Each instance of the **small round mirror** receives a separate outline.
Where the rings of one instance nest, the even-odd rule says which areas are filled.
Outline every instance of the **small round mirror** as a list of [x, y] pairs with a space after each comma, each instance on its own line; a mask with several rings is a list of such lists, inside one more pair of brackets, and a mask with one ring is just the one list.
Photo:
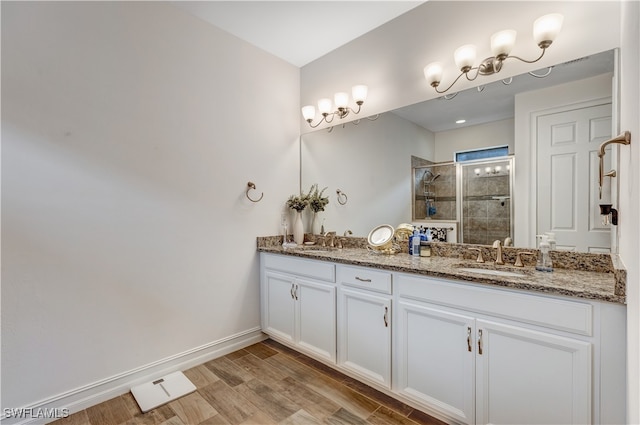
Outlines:
[[371, 231], [368, 236], [368, 242], [370, 246], [375, 247], [383, 247], [391, 243], [394, 235], [394, 228], [390, 225], [385, 224], [378, 226]]

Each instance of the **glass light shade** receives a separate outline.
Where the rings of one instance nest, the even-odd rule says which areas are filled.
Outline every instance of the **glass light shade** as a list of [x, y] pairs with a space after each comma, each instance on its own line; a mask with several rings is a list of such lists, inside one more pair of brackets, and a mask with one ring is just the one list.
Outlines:
[[303, 107], [302, 108], [302, 114], [305, 120], [309, 121], [314, 119], [315, 117], [315, 107], [311, 105], [307, 105]]
[[344, 92], [339, 92], [334, 94], [334, 99], [336, 107], [341, 108], [346, 108], [348, 105], [349, 100], [349, 96], [348, 93]]
[[366, 100], [368, 91], [368, 87], [365, 85], [357, 85], [352, 88], [352, 94], [353, 98], [356, 103], [360, 101], [363, 102]]
[[504, 30], [496, 33], [492, 35], [491, 40], [491, 49], [492, 53], [495, 57], [502, 56], [508, 56], [513, 48], [515, 44], [517, 32], [514, 30]]
[[562, 27], [563, 21], [563, 15], [556, 13], [545, 15], [539, 18], [534, 22], [533, 33], [534, 40], [538, 45], [541, 43], [546, 41], [550, 43], [555, 40]]
[[435, 62], [428, 65], [424, 68], [424, 74], [427, 81], [430, 85], [434, 83], [439, 83], [442, 79], [443, 73], [443, 69], [441, 63]]
[[332, 100], [327, 98], [323, 98], [318, 101], [318, 108], [320, 113], [323, 114], [327, 114], [331, 113], [332, 105]]
[[475, 62], [476, 58], [476, 46], [469, 44], [459, 47], [454, 53], [454, 59], [457, 67], [462, 71], [472, 68]]

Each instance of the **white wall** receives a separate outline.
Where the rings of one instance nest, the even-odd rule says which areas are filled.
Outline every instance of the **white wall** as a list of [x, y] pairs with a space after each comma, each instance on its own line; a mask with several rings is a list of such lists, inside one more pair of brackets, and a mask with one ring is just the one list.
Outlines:
[[[392, 113], [385, 113], [375, 121], [363, 120], [357, 125], [337, 126], [331, 133], [320, 131], [304, 135], [302, 139], [302, 184], [305, 191], [314, 183], [318, 183], [321, 188], [326, 186], [330, 202], [320, 216], [324, 221], [325, 231], [336, 231], [340, 236], [348, 229], [358, 236], [367, 236], [372, 229], [381, 224], [396, 226], [401, 223], [411, 221], [411, 203], [406, 201], [412, 197], [411, 155], [432, 161], [434, 156], [434, 134]], [[348, 197], [347, 204], [341, 205], [337, 202], [336, 189], [341, 189]]]
[[435, 133], [435, 162], [448, 162], [453, 161], [455, 152], [499, 146], [504, 145], [508, 145], [510, 155], [514, 150], [514, 119], [507, 119], [489, 123], [470, 126], [452, 130]]
[[[60, 408], [80, 389], [102, 391], [105, 385], [150, 365], [259, 328], [259, 278], [255, 236], [277, 234], [284, 200], [298, 189], [299, 69], [197, 19], [165, 2], [2, 2], [2, 408], [29, 406], [52, 401]], [[244, 191], [250, 179], [265, 196], [257, 205], [246, 200]]]
[[620, 147], [619, 182], [620, 199], [619, 208], [620, 219], [618, 228], [620, 256], [627, 270], [627, 365], [628, 371], [627, 424], [640, 424], [640, 242], [640, 85], [640, 2], [624, 2], [620, 26], [622, 30], [621, 42], [620, 95], [620, 103], [621, 107], [620, 122], [621, 131], [631, 131], [631, 145]]

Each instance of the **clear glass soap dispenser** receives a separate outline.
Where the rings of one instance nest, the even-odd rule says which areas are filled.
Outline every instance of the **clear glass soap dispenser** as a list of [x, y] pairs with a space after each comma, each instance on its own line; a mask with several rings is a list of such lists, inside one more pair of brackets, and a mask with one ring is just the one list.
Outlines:
[[553, 270], [552, 263], [550, 255], [550, 246], [547, 235], [536, 235], [540, 240], [538, 257], [536, 266], [536, 270], [546, 272], [552, 272]]

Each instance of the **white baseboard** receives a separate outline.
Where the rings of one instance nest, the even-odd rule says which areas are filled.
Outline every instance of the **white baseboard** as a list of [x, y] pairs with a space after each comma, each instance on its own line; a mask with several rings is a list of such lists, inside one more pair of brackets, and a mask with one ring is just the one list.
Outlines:
[[24, 411], [31, 413], [24, 415], [17, 415], [15, 410], [10, 415], [3, 409], [1, 413], [0, 420], [1, 425], [28, 425], [42, 424], [56, 420], [58, 418], [26, 417], [34, 415], [40, 416], [63, 411], [72, 414], [128, 392], [131, 387], [153, 380], [172, 372], [185, 370], [261, 341], [268, 337], [257, 327], [183, 352], [137, 368], [47, 398], [23, 407]]

